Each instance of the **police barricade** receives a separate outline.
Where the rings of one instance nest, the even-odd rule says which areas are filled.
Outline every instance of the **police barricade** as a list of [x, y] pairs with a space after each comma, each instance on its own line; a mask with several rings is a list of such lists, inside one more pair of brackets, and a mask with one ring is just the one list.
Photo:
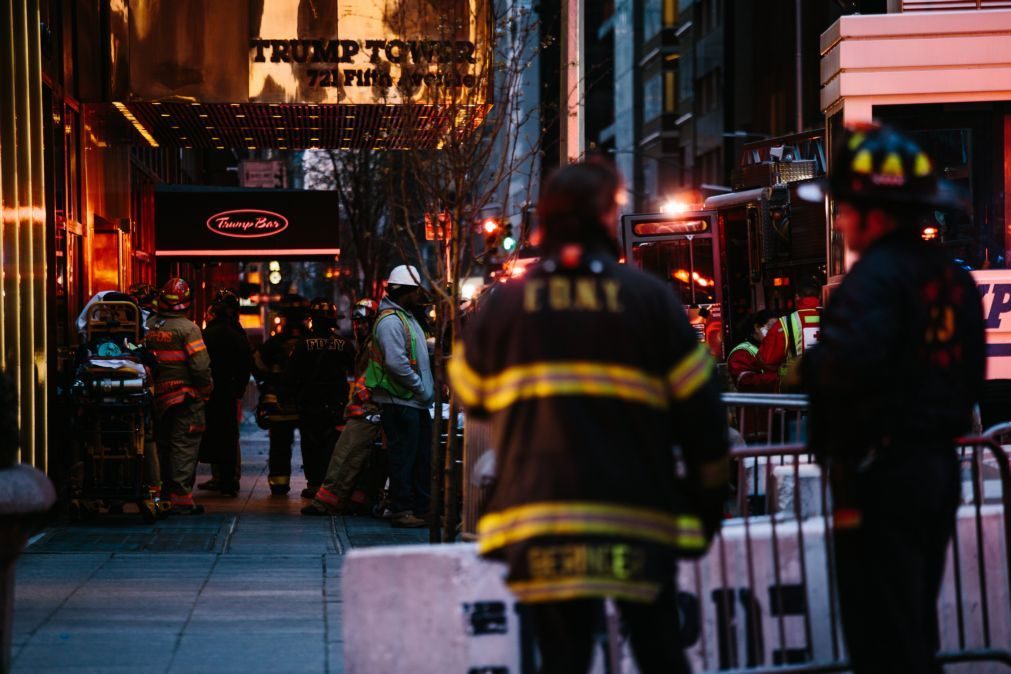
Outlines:
[[[807, 452], [801, 444], [735, 448], [732, 453], [739, 466], [756, 461], [769, 487], [767, 515], [750, 512], [747, 500], [738, 516], [727, 519], [705, 558], [680, 564], [678, 600], [683, 618], [682, 638], [694, 671], [805, 672], [845, 671], [847, 667], [835, 591], [832, 546], [831, 494], [817, 465], [805, 463]], [[532, 672], [530, 641], [516, 610], [515, 601], [503, 583], [504, 567], [478, 558], [472, 544], [446, 546], [381, 548], [350, 552], [344, 567], [344, 609], [356, 619], [343, 621], [346, 672], [416, 671], [503, 674]], [[958, 449], [962, 462], [963, 495], [938, 604], [942, 655], [949, 672], [972, 674], [1006, 671], [1011, 662], [1011, 521], [1011, 470], [1005, 450], [992, 437], [965, 440]], [[626, 645], [621, 646], [620, 666], [607, 668], [610, 658], [598, 653], [594, 672], [636, 672]], [[1011, 424], [1005, 429], [995, 429], [1011, 438]]]

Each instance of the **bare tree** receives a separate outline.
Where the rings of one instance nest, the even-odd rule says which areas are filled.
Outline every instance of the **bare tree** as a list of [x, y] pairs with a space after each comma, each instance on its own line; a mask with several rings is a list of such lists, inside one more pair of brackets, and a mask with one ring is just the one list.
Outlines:
[[384, 151], [366, 147], [346, 150], [308, 150], [303, 158], [306, 186], [315, 189], [331, 189], [337, 192], [340, 215], [342, 246], [341, 259], [351, 261], [354, 294], [358, 297], [375, 297], [396, 248], [397, 230], [389, 224], [388, 193], [391, 167], [397, 159]]
[[[434, 10], [432, 0], [402, 0], [397, 13], [388, 17], [387, 22], [397, 34], [405, 35], [418, 28], [409, 22], [424, 21], [441, 39], [439, 44], [459, 44], [463, 35], [475, 48], [468, 58], [438, 58], [401, 67], [405, 75], [397, 85], [401, 118], [422, 118], [436, 127], [434, 150], [402, 153], [402, 166], [390, 174], [389, 195], [390, 221], [397, 232], [397, 245], [403, 258], [419, 262], [435, 306], [433, 371], [436, 389], [436, 411], [440, 412], [444, 398], [446, 345], [455, 341], [461, 322], [461, 281], [481, 270], [487, 277], [490, 262], [502, 252], [490, 249], [477, 231], [478, 222], [490, 214], [501, 227], [512, 227], [521, 240], [525, 213], [539, 181], [540, 109], [524, 96], [537, 85], [528, 75], [540, 49], [538, 16], [523, 1], [506, 1], [498, 3], [440, 2]], [[450, 396], [448, 420], [438, 415], [433, 436], [431, 528], [432, 542], [455, 539], [461, 449], [455, 430], [458, 406]], [[444, 531], [439, 535], [437, 513], [444, 504]], [[491, 13], [474, 15], [475, 6]], [[445, 446], [439, 440], [444, 433], [449, 440]], [[444, 484], [444, 503], [439, 503]]]

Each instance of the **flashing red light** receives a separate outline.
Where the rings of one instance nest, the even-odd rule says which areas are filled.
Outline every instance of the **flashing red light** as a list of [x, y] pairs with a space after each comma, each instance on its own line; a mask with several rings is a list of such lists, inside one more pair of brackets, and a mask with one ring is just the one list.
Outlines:
[[932, 226], [928, 226], [922, 229], [921, 235], [922, 239], [928, 241], [936, 239], [938, 236], [939, 232], [938, 228]]
[[790, 285], [790, 277], [775, 277], [773, 280], [774, 287], [781, 287]]

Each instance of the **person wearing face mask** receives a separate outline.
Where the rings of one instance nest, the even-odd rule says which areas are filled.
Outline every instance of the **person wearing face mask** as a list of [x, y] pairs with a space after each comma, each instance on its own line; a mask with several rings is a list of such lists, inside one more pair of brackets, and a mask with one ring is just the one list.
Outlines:
[[365, 374], [366, 385], [372, 393], [372, 400], [381, 407], [381, 425], [387, 441], [390, 481], [390, 508], [382, 514], [389, 518], [394, 527], [423, 527], [428, 513], [432, 428], [430, 412], [434, 395], [434, 385], [425, 332], [413, 313], [425, 302], [419, 270], [411, 265], [399, 265], [392, 270], [388, 279], [386, 295], [382, 299], [374, 327], [369, 360]]
[[727, 364], [732, 386], [739, 392], [772, 393], [778, 391], [779, 377], [777, 372], [766, 367], [759, 357], [759, 349], [770, 330], [778, 321], [771, 311], [763, 309], [750, 316], [745, 322], [746, 336], [744, 340], [732, 349], [727, 359]]

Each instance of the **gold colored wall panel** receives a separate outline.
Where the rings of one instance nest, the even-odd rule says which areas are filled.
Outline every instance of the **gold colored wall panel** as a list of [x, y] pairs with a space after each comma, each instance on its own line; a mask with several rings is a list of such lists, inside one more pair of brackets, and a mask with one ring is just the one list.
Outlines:
[[0, 351], [3, 368], [15, 378], [18, 388], [21, 435], [21, 460], [44, 469], [47, 464], [47, 411], [45, 255], [45, 216], [42, 129], [42, 109], [39, 0], [6, 0], [0, 7], [0, 34], [9, 37], [0, 49], [0, 213], [0, 271], [3, 293], [0, 303]]

